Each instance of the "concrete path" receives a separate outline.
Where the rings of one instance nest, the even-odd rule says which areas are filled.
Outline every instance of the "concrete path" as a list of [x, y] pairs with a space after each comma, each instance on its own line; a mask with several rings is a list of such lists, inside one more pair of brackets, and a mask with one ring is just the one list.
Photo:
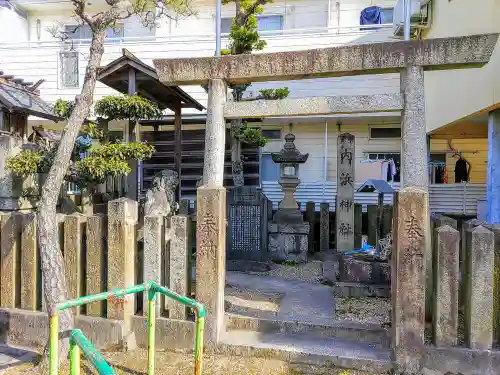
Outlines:
[[0, 344], [0, 374], [4, 373], [8, 369], [18, 366], [24, 363], [32, 361], [36, 358], [37, 354], [34, 352], [27, 349], [23, 349], [16, 347], [11, 346], [4, 344]]
[[231, 286], [244, 289], [256, 291], [257, 295], [259, 292], [278, 293], [284, 295], [280, 302], [277, 318], [282, 320], [306, 322], [316, 324], [327, 324], [335, 319], [334, 297], [331, 288], [322, 285], [284, 279], [276, 277], [256, 275], [250, 275], [238, 272], [226, 272], [226, 283]]

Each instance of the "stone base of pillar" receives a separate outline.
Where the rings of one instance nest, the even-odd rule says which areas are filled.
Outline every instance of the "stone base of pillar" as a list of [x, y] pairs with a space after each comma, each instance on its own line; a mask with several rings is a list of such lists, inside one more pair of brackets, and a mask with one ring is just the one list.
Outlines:
[[218, 344], [224, 329], [224, 298], [225, 278], [226, 212], [226, 189], [220, 186], [208, 186], [200, 186], [197, 190], [196, 257], [196, 300], [206, 305], [207, 313], [205, 335], [207, 344]]
[[269, 236], [269, 242], [268, 247], [270, 259], [277, 262], [290, 261], [294, 261], [299, 263], [303, 263], [307, 261], [308, 249], [309, 223], [291, 224], [281, 224], [272, 222], [268, 224]]

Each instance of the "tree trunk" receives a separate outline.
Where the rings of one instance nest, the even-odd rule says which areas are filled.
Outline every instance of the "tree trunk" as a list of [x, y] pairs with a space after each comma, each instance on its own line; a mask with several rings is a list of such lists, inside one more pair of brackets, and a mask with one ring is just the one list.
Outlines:
[[[241, 141], [236, 136], [240, 132], [242, 124], [242, 119], [236, 119], [231, 121], [231, 159], [233, 182], [235, 187], [244, 186], [243, 162], [241, 152]], [[246, 13], [239, 0], [235, 2], [236, 13], [235, 18], [235, 24], [239, 27], [243, 27], [245, 24], [245, 19], [248, 15]], [[233, 101], [241, 101], [244, 90], [233, 88]], [[242, 54], [238, 50], [236, 42], [233, 46], [231, 53], [233, 55]]]
[[231, 153], [232, 173], [234, 185], [235, 187], [244, 186], [243, 163], [241, 152], [241, 143], [239, 139], [235, 136], [240, 130], [242, 121], [241, 119], [231, 120]]
[[[77, 137], [84, 120], [89, 114], [92, 103], [97, 76], [97, 72], [104, 50], [104, 42], [105, 34], [104, 30], [94, 30], [90, 50], [90, 55], [82, 90], [80, 95], [76, 97], [76, 103], [64, 131], [57, 153], [46, 180], [39, 205], [37, 219], [37, 232], [41, 255], [41, 261], [43, 288], [46, 305], [50, 315], [57, 303], [68, 299], [68, 293], [63, 259], [59, 244], [58, 228], [56, 217], [56, 207], [61, 186], [68, 167]], [[60, 331], [59, 358], [65, 361], [69, 348], [69, 331], [73, 329], [73, 317], [70, 310], [65, 310], [60, 313]]]

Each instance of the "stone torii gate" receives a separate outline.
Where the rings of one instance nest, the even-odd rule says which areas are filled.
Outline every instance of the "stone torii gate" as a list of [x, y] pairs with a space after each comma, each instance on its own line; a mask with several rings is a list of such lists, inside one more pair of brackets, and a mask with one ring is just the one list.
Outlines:
[[[424, 71], [463, 68], [478, 68], [488, 63], [497, 42], [498, 33], [460, 37], [345, 46], [310, 50], [231, 56], [154, 60], [160, 81], [169, 86], [208, 84], [208, 99], [203, 186], [197, 190], [197, 298], [208, 308], [207, 339], [212, 343], [217, 343], [223, 330], [225, 271], [225, 233], [226, 205], [223, 178], [225, 147], [225, 118], [285, 116], [373, 112], [402, 110], [402, 156], [404, 189], [399, 193], [396, 204], [398, 208], [394, 225], [396, 250], [393, 259], [393, 346], [398, 364], [409, 373], [413, 373], [424, 345], [425, 263], [423, 259], [428, 235], [428, 197], [427, 146], [424, 93]], [[393, 73], [401, 74], [401, 94], [383, 95], [320, 97], [316, 98], [245, 102], [226, 102], [227, 84], [359, 75]]]

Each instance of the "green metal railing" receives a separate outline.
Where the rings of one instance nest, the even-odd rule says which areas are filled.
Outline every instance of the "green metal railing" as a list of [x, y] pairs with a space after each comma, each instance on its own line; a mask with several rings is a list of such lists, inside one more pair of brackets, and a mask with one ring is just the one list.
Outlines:
[[[155, 307], [157, 292], [194, 309], [196, 313], [196, 327], [194, 351], [195, 362], [194, 375], [201, 375], [203, 347], [203, 336], [206, 310], [204, 305], [184, 296], [178, 294], [153, 282], [146, 283], [130, 287], [92, 295], [59, 303], [50, 313], [50, 331], [49, 346], [50, 362], [49, 369], [50, 375], [58, 375], [59, 355], [59, 312], [64, 310], [93, 302], [123, 297], [127, 295], [142, 292], [148, 292], [148, 375], [154, 375], [155, 335]], [[80, 330], [72, 330], [70, 337], [70, 365], [71, 375], [79, 375], [79, 370], [80, 348], [101, 375], [110, 375], [115, 373]]]
[[81, 349], [86, 357], [97, 370], [100, 375], [116, 375], [113, 370], [92, 344], [84, 335], [81, 330], [76, 329], [71, 332], [70, 339], [70, 375], [80, 375], [80, 356], [81, 358], [80, 349]]

